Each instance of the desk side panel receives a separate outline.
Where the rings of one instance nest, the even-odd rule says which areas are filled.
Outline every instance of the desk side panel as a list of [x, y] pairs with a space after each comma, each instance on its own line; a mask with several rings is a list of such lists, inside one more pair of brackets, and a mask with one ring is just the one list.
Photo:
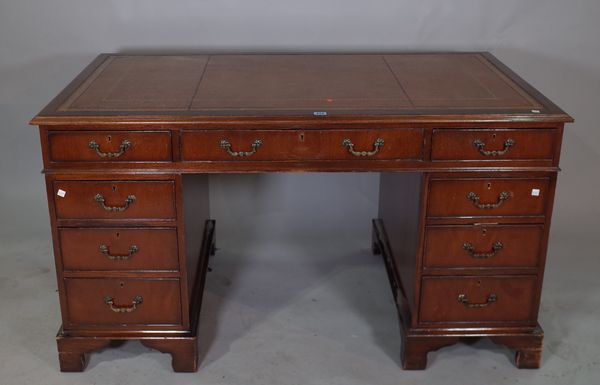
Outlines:
[[185, 252], [188, 288], [188, 295], [190, 299], [193, 298], [193, 288], [196, 280], [201, 279], [197, 275], [202, 273], [199, 268], [204, 261], [200, 261], [201, 255], [201, 251], [205, 222], [209, 217], [209, 176], [205, 174], [191, 175], [182, 175], [183, 206], [184, 224], [184, 238], [181, 248]]
[[416, 276], [418, 271], [417, 264], [422, 234], [422, 213], [421, 204], [426, 200], [421, 198], [424, 175], [420, 173], [382, 173], [380, 183], [379, 217], [383, 222], [388, 238], [393, 256], [395, 273], [401, 284], [411, 315], [416, 314], [417, 304], [415, 296], [415, 288]]

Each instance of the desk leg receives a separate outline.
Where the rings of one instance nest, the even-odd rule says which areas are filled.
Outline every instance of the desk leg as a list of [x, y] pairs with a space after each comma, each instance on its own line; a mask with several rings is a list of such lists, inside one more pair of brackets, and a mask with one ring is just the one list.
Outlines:
[[85, 338], [77, 338], [65, 337], [61, 331], [57, 336], [57, 344], [59, 355], [60, 370], [63, 372], [80, 372], [84, 370], [87, 364], [88, 353], [107, 347], [110, 344], [111, 340], [107, 339]]
[[490, 338], [494, 343], [507, 346], [509, 348], [516, 350], [515, 357], [515, 363], [518, 368], [527, 369], [532, 369], [539, 368], [541, 364], [541, 359], [543, 347], [543, 331], [539, 325], [538, 325], [534, 332], [520, 335], [502, 335], [490, 337]]

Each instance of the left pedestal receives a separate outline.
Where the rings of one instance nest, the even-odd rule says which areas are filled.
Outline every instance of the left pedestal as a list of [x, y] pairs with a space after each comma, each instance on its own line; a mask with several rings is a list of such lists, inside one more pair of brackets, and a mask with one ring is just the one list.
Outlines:
[[46, 177], [56, 266], [63, 324], [57, 336], [57, 344], [61, 371], [82, 371], [85, 367], [87, 354], [125, 340], [138, 340], [146, 346], [171, 355], [173, 370], [179, 372], [197, 371], [198, 353], [196, 334], [209, 255], [215, 250], [215, 222], [208, 219], [208, 178], [205, 174], [186, 178], [179, 175], [90, 173], [48, 173]]

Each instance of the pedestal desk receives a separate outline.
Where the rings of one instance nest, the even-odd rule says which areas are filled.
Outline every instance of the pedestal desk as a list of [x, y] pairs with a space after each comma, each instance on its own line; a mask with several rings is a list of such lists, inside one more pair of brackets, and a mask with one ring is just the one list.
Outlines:
[[425, 369], [428, 352], [455, 343], [462, 337], [487, 337], [516, 351], [516, 364], [520, 369], [540, 366], [543, 334], [537, 320], [563, 129], [570, 117], [488, 53], [409, 53], [405, 54], [166, 55], [100, 55], [30, 123], [39, 125], [63, 324], [57, 337], [61, 371], [83, 371], [86, 353], [102, 348], [114, 340], [139, 340], [145, 345], [171, 354], [174, 371], [197, 370], [197, 330], [208, 258], [215, 250], [215, 222], [209, 217], [208, 182], [210, 173], [300, 172], [305, 171], [350, 172], [381, 172], [379, 214], [373, 222], [373, 252], [383, 256], [398, 310], [402, 339], [399, 343], [404, 369]]

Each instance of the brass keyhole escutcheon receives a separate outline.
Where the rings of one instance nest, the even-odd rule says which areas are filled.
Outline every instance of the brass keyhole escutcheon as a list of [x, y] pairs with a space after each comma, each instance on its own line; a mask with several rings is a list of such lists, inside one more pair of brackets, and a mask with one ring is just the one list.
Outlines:
[[486, 236], [487, 234], [487, 230], [488, 229], [484, 228], [482, 230], [482, 236]]
[[487, 189], [490, 190], [491, 190], [491, 184], [492, 186], [491, 182], [488, 182], [487, 185]]
[[107, 137], [107, 142], [111, 143], [110, 142], [112, 141], [112, 137], [113, 136], [109, 135]]
[[299, 140], [302, 142], [306, 141], [305, 140], [305, 135], [304, 133], [300, 133], [299, 136]]

